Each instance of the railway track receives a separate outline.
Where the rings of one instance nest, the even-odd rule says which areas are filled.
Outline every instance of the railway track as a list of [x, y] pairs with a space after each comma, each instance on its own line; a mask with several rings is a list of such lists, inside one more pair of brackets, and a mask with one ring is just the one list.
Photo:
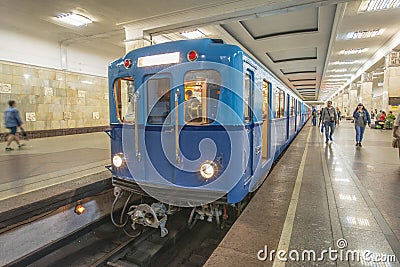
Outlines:
[[217, 229], [215, 222], [211, 223], [199, 221], [190, 231], [187, 226], [187, 219], [190, 213], [190, 209], [184, 209], [169, 217], [167, 224], [169, 234], [163, 238], [160, 237], [160, 230], [147, 227], [142, 229], [142, 233], [137, 238], [131, 238], [125, 235], [120, 229], [115, 227], [109, 220], [105, 220], [104, 223], [72, 241], [70, 240], [58, 249], [46, 255], [34, 262], [16, 262], [14, 266], [87, 266], [176, 266], [184, 264], [188, 264], [192, 266], [200, 266], [206, 261], [228, 230], [227, 228], [223, 231]]

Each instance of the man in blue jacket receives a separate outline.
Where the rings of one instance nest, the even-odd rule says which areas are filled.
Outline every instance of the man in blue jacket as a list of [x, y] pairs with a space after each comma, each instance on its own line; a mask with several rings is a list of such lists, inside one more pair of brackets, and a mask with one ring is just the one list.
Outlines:
[[4, 119], [5, 127], [9, 129], [10, 130], [10, 134], [9, 134], [6, 147], [6, 151], [10, 151], [12, 150], [11, 145], [12, 141], [15, 141], [18, 145], [19, 148], [25, 144], [20, 144], [19, 139], [20, 138], [16, 135], [17, 129], [17, 127], [21, 127], [22, 123], [22, 122], [18, 109], [16, 109], [16, 102], [13, 100], [9, 100], [11, 101], [8, 101], [9, 106], [10, 107], [5, 110]]
[[362, 103], [359, 103], [353, 114], [355, 127], [356, 133], [356, 146], [358, 147], [362, 147], [361, 143], [363, 138], [365, 129], [367, 124], [370, 126], [371, 125], [371, 121], [370, 116], [367, 110], [363, 105]]

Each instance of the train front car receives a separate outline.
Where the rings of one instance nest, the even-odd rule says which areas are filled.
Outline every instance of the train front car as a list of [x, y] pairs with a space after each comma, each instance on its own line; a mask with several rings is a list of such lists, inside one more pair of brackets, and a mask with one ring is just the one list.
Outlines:
[[203, 39], [165, 43], [142, 48], [129, 52], [125, 57], [109, 64], [110, 112], [112, 165], [111, 169], [117, 200], [121, 195], [121, 191], [150, 196], [160, 202], [151, 205], [143, 204], [130, 208], [129, 213], [134, 225], [139, 224], [154, 227], [160, 227], [162, 235], [167, 234], [165, 223], [169, 210], [166, 206], [193, 207], [189, 221], [191, 225], [197, 218], [216, 219], [220, 224], [220, 217], [226, 218], [226, 209], [229, 204], [240, 203], [249, 192], [245, 182], [252, 175], [248, 170], [251, 152], [248, 132], [244, 125], [246, 105], [242, 100], [245, 76], [243, 72], [243, 52], [236, 46], [224, 44], [219, 40]]

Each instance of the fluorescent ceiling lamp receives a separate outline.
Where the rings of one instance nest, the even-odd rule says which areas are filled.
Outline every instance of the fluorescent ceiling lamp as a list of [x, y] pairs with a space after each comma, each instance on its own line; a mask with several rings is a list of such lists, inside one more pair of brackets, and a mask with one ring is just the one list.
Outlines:
[[168, 64], [179, 63], [180, 59], [180, 53], [178, 52], [173, 52], [175, 53], [170, 53], [155, 55], [151, 56], [139, 57], [138, 60], [138, 67], [144, 67], [151, 66]]
[[342, 54], [347, 55], [351, 55], [363, 53], [367, 51], [369, 49], [367, 48], [358, 48], [356, 49], [351, 49], [343, 50], [339, 53]]
[[326, 76], [333, 77], [345, 77], [352, 76], [352, 74], [336, 74], [334, 75], [328, 75]]
[[358, 11], [359, 13], [364, 12], [371, 12], [375, 11], [388, 9], [395, 8], [399, 8], [400, 6], [400, 1], [398, 0], [363, 0], [362, 3], [361, 3]]
[[62, 22], [75, 26], [81, 26], [89, 24], [93, 22], [92, 20], [82, 15], [77, 14], [73, 13], [64, 13], [57, 16], [56, 15], [56, 19]]
[[182, 32], [180, 34], [188, 39], [196, 39], [205, 37], [205, 34], [199, 30], [192, 30], [194, 31]]
[[382, 34], [385, 31], [382, 29], [374, 29], [370, 30], [364, 30], [360, 31], [352, 32], [347, 33], [346, 38], [347, 39], [357, 39], [372, 38]]
[[341, 72], [339, 73], [343, 72], [347, 72], [347, 69], [332, 69], [334, 70], [330, 70], [330, 72], [334, 72], [338, 73]]
[[331, 63], [333, 65], [350, 65], [355, 63], [355, 61], [336, 61]]
[[335, 78], [331, 78], [333, 79], [328, 79], [325, 81], [334, 81], [338, 82], [343, 81], [347, 81], [347, 79]]
[[372, 76], [377, 76], [382, 75], [385, 73], [383, 72], [376, 72], [372, 74], [374, 75]]

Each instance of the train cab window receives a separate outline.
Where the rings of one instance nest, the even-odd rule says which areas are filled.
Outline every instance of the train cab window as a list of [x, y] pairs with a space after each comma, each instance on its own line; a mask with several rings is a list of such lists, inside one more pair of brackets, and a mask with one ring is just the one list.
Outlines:
[[276, 101], [275, 102], [275, 106], [276, 118], [283, 118], [285, 115], [285, 92], [280, 89], [276, 89], [275, 93], [275, 97]]
[[209, 124], [215, 121], [218, 107], [218, 101], [220, 93], [221, 75], [215, 70], [198, 70], [194, 71], [189, 71], [185, 74], [184, 81], [184, 114], [185, 122], [189, 124], [197, 124], [202, 125]]
[[120, 78], [114, 81], [114, 98], [116, 106], [116, 112], [119, 123], [134, 123], [135, 119], [134, 108], [135, 103], [134, 102], [134, 82], [133, 78], [128, 77], [124, 78]]
[[147, 99], [148, 113], [147, 124], [159, 124], [170, 123], [167, 119], [170, 112], [170, 78], [159, 78], [157, 79], [151, 79], [147, 81]]

